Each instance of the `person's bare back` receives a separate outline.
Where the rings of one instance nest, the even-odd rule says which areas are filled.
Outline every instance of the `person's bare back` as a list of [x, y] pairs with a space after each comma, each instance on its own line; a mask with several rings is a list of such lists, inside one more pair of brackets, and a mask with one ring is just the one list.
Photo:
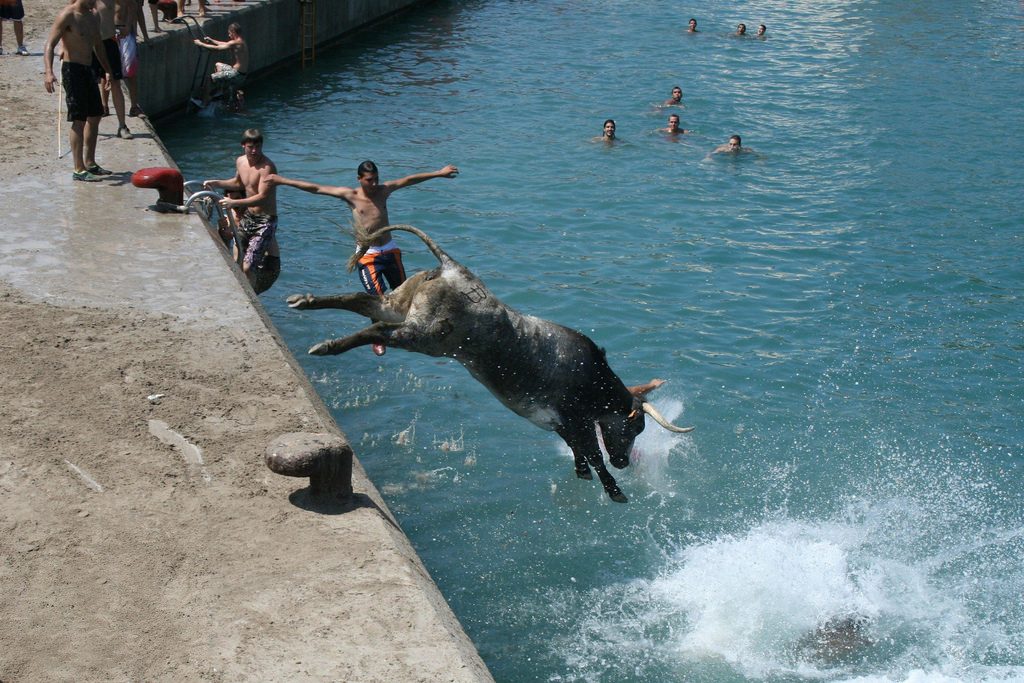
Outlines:
[[111, 39], [116, 37], [116, 29], [115, 12], [116, 8], [114, 0], [96, 0], [95, 4], [96, 14], [99, 20], [101, 38], [105, 39]]
[[249, 72], [249, 53], [247, 44], [241, 36], [237, 36], [235, 40], [234, 51], [234, 62], [233, 66], [238, 72], [244, 74]]

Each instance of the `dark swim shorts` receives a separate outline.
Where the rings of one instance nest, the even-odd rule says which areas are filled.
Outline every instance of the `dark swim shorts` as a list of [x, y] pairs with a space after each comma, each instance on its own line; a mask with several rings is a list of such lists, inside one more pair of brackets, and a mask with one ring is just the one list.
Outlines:
[[[116, 38], [104, 39], [103, 43], [107, 59], [112, 69], [111, 76], [113, 80], [119, 80], [123, 79], [122, 70], [121, 55]], [[94, 78], [97, 80], [101, 79], [106, 74], [99, 60], [94, 53], [93, 57], [92, 68], [94, 72]]]
[[66, 98], [68, 121], [84, 121], [88, 118], [102, 116], [103, 110], [100, 92], [92, 68], [87, 65], [64, 61], [62, 65], [62, 83]]
[[18, 22], [22, 21], [24, 17], [24, 12], [22, 0], [9, 0], [6, 2], [0, 0], [0, 20], [8, 20]]

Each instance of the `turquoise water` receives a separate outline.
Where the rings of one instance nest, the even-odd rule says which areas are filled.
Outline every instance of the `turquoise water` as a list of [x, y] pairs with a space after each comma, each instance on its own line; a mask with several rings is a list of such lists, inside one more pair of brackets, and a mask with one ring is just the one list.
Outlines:
[[[498, 681], [923, 681], [1024, 679], [1024, 391], [1021, 367], [1024, 326], [1024, 185], [1022, 8], [1017, 2], [708, 2], [690, 9], [651, 2], [478, 0], [433, 3], [320, 56], [315, 66], [248, 87], [249, 115], [191, 118], [161, 127], [160, 134], [189, 178], [228, 176], [243, 127], [264, 128], [267, 152], [286, 175], [351, 186], [358, 162], [374, 158], [386, 179], [456, 163], [462, 174], [400, 191], [390, 202], [392, 220], [421, 226], [518, 309], [581, 329], [607, 349], [610, 362], [627, 383], [666, 378], [653, 401], [669, 417], [698, 429], [685, 437], [648, 426], [632, 468], [615, 474], [631, 503], [611, 504], [597, 483], [577, 480], [563, 443], [506, 410], [454, 363], [392, 350], [379, 360], [366, 348], [328, 359], [304, 355], [310, 345], [364, 326], [353, 313], [287, 310], [289, 293], [359, 291], [357, 280], [342, 269], [351, 247], [342, 203], [288, 189], [280, 191], [284, 275], [261, 300], [344, 429]], [[866, 617], [862, 641], [850, 651], [827, 653], [809, 643], [826, 620]], [[673, 142], [656, 132], [671, 111], [659, 106], [676, 83], [685, 90], [681, 124], [695, 133]], [[412, 235], [399, 236], [409, 271], [433, 267], [433, 260]], [[733, 159], [707, 156], [736, 131], [756, 153]], [[769, 26], [766, 41], [728, 36], [739, 21]], [[622, 140], [612, 147], [590, 141], [611, 116]], [[691, 13], [703, 32], [683, 33]]]

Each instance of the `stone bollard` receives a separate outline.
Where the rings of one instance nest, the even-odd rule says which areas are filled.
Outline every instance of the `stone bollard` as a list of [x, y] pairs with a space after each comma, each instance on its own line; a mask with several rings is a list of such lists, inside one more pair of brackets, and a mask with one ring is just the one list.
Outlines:
[[352, 494], [351, 480], [353, 453], [347, 441], [338, 434], [298, 432], [282, 434], [266, 448], [265, 461], [269, 469], [281, 475], [297, 477], [310, 477], [309, 495], [315, 496], [346, 498]]

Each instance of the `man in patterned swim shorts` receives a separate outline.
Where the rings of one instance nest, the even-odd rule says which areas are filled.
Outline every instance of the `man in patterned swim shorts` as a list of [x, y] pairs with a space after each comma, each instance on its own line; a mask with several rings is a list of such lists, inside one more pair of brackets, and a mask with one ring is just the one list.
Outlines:
[[242, 198], [225, 198], [219, 203], [227, 210], [239, 210], [243, 212], [239, 221], [240, 244], [235, 245], [235, 260], [241, 257], [242, 269], [255, 292], [259, 294], [270, 288], [280, 273], [280, 254], [276, 238], [277, 222], [276, 186], [268, 182], [268, 177], [276, 172], [276, 165], [262, 153], [263, 137], [259, 129], [245, 130], [242, 137], [243, 154], [236, 159], [236, 174], [233, 178], [222, 180], [206, 180], [203, 185], [207, 189], [222, 189], [243, 194]]
[[58, 42], [63, 42], [62, 82], [67, 104], [67, 120], [72, 123], [69, 138], [74, 166], [73, 180], [94, 182], [111, 173], [100, 167], [94, 159], [102, 108], [100, 93], [91, 66], [94, 55], [106, 69], [110, 69], [101, 38], [99, 20], [93, 11], [97, 0], [76, 0], [58, 13], [44, 48], [44, 87], [49, 94], [55, 92], [56, 78], [53, 71], [54, 50]]

